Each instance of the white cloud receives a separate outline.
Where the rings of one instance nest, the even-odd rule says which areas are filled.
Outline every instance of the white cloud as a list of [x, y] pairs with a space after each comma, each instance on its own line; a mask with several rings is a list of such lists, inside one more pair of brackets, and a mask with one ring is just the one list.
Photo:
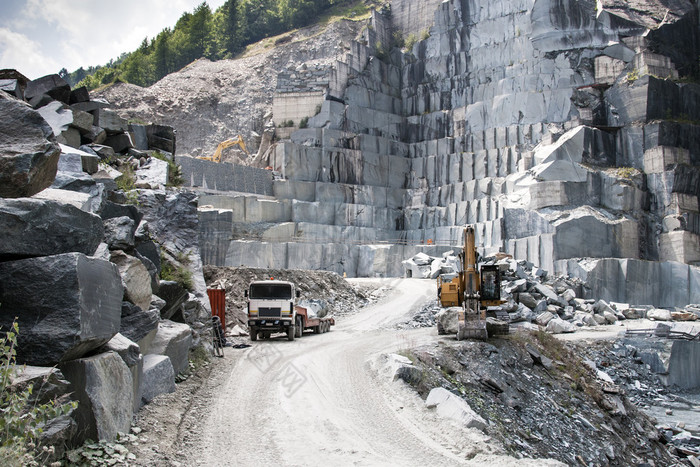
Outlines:
[[16, 69], [32, 80], [47, 74], [56, 73], [60, 70], [59, 62], [50, 57], [45, 57], [41, 52], [41, 45], [35, 41], [22, 34], [14, 32], [6, 28], [0, 28], [0, 68], [12, 68]]
[[[123, 0], [119, 2], [108, 2], [100, 0], [26, 0], [26, 6], [11, 11], [12, 19], [4, 23], [7, 27], [5, 35], [10, 36], [15, 49], [22, 44], [21, 53], [0, 49], [1, 62], [22, 72], [33, 78], [56, 72], [63, 67], [71, 71], [81, 67], [103, 65], [111, 59], [117, 59], [122, 53], [134, 51], [146, 36], [151, 40], [164, 28], [173, 26], [185, 11], [191, 12], [203, 0]], [[225, 0], [209, 0], [209, 4], [213, 11], [223, 4]]]

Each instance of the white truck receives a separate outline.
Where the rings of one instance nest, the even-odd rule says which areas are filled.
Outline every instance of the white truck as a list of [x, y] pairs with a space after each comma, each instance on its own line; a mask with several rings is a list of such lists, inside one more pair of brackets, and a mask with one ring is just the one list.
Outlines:
[[329, 331], [331, 326], [335, 324], [333, 317], [318, 317], [311, 308], [297, 305], [295, 300], [300, 297], [300, 293], [292, 282], [275, 280], [253, 281], [245, 293], [247, 300], [248, 324], [251, 340], [255, 341], [260, 337], [267, 340], [274, 332], [281, 332], [286, 333], [288, 340], [292, 341], [297, 337], [302, 337], [304, 329], [312, 329], [319, 334]]

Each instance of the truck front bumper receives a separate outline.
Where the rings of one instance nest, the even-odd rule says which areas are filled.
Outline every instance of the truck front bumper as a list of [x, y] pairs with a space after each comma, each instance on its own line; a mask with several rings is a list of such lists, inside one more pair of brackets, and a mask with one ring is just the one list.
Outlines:
[[293, 321], [290, 319], [264, 318], [257, 318], [253, 319], [249, 319], [248, 324], [249, 328], [254, 327], [261, 331], [267, 330], [272, 331], [286, 331], [287, 328], [293, 325]]

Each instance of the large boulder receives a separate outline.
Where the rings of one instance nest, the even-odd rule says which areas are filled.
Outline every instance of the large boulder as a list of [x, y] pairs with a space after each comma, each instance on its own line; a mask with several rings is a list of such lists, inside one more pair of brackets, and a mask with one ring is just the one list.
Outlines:
[[466, 401], [442, 387], [432, 388], [425, 401], [426, 405], [429, 409], [435, 409], [440, 416], [454, 420], [468, 428], [476, 428], [480, 430], [486, 430], [487, 424], [483, 418], [473, 411]]
[[149, 148], [162, 150], [175, 155], [176, 147], [176, 133], [173, 127], [163, 125], [151, 124], [146, 129]]
[[127, 120], [119, 116], [116, 111], [102, 108], [95, 111], [95, 124], [106, 131], [108, 135], [113, 135], [126, 132], [128, 129], [128, 124]]
[[0, 161], [0, 197], [9, 198], [30, 196], [50, 186], [55, 178], [60, 153], [60, 149], [53, 136], [53, 131], [39, 113], [33, 110], [25, 103], [15, 99], [0, 91]]
[[141, 403], [146, 404], [150, 402], [157, 396], [161, 394], [175, 392], [175, 373], [169, 357], [162, 355], [149, 354], [144, 357], [142, 384]]
[[10, 376], [11, 386], [17, 390], [25, 390], [30, 384], [32, 387], [32, 392], [30, 398], [30, 402], [40, 404], [47, 403], [69, 392], [69, 382], [65, 380], [61, 371], [54, 367], [42, 367], [27, 365], [17, 369], [17, 372]]
[[70, 389], [79, 404], [74, 416], [79, 428], [77, 443], [83, 442], [87, 439], [113, 441], [119, 433], [129, 433], [133, 412], [133, 382], [129, 369], [120, 356], [115, 352], [108, 352], [89, 357], [65, 362], [59, 366], [61, 370], [70, 383]]
[[110, 249], [119, 250], [132, 249], [135, 245], [135, 236], [136, 226], [134, 220], [127, 216], [122, 216], [104, 220], [105, 237], [105, 241], [109, 246]]
[[98, 353], [116, 352], [122, 359], [129, 369], [132, 379], [133, 403], [133, 409], [136, 413], [141, 405], [141, 386], [143, 366], [143, 358], [138, 345], [118, 332], [109, 342], [99, 349]]
[[192, 345], [192, 333], [191, 329], [188, 325], [167, 320], [162, 320], [159, 324], [157, 333], [152, 343], [147, 350], [148, 353], [166, 355], [170, 358], [175, 374], [177, 374], [187, 369], [189, 361], [189, 350]]
[[135, 171], [136, 180], [134, 185], [138, 188], [153, 189], [164, 189], [168, 182], [169, 172], [169, 167], [168, 162], [152, 157], [147, 163]]
[[122, 302], [122, 308], [120, 333], [127, 338], [134, 342], [139, 343], [151, 333], [155, 335], [160, 319], [160, 314], [158, 310], [151, 307], [143, 309], [128, 302]]
[[16, 317], [19, 325], [17, 362], [43, 366], [78, 358], [106, 343], [119, 331], [123, 290], [120, 277], [116, 266], [104, 260], [90, 258], [79, 252], [0, 263], [0, 328], [6, 330]]
[[546, 332], [554, 334], [567, 333], [571, 333], [576, 331], [576, 325], [570, 322], [564, 320], [560, 318], [554, 318], [547, 322], [546, 328]]
[[92, 255], [102, 240], [103, 228], [100, 217], [81, 210], [72, 205], [46, 200], [26, 198], [0, 199], [0, 236], [3, 240], [0, 244], [0, 260], [17, 259], [38, 256], [45, 256], [73, 252], [77, 252]]
[[53, 101], [37, 110], [52, 129], [55, 136], [58, 136], [69, 129], [69, 127], [73, 122], [73, 112], [66, 106], [58, 101]]
[[186, 289], [176, 281], [160, 281], [158, 296], [166, 301], [166, 305], [160, 310], [162, 319], [171, 319], [177, 312], [181, 310], [181, 306], [187, 301], [189, 295]]
[[150, 275], [146, 267], [138, 258], [131, 256], [120, 250], [111, 251], [111, 256], [110, 261], [117, 265], [124, 287], [124, 298], [142, 309], [148, 309], [151, 301], [152, 292]]
[[156, 190], [144, 190], [139, 193], [140, 210], [143, 214], [143, 218], [148, 222], [150, 233], [162, 248], [172, 256], [187, 256], [186, 268], [193, 273], [193, 292], [209, 314], [211, 310], [203, 274], [199, 243], [199, 219], [197, 211], [197, 194], [192, 192], [168, 192]]
[[436, 316], [437, 325], [439, 334], [457, 334], [459, 329], [459, 314], [463, 309], [460, 307], [450, 307], [440, 311]]
[[27, 84], [24, 95], [26, 100], [29, 101], [35, 98], [43, 95], [47, 95], [53, 99], [68, 104], [70, 100], [71, 89], [69, 84], [57, 74], [52, 74], [31, 81]]

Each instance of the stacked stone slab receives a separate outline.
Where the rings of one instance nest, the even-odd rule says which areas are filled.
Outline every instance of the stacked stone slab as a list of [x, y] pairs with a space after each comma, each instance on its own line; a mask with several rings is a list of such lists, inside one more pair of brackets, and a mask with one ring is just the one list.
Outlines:
[[[17, 73], [5, 73], [0, 98], [0, 237], [0, 335], [8, 331], [16, 320], [19, 327], [16, 350], [17, 363], [59, 368], [56, 375], [69, 381], [64, 391], [80, 403], [69, 420], [58, 420], [64, 431], [52, 426], [50, 443], [75, 446], [87, 438], [112, 440], [120, 433], [128, 433], [133, 413], [160, 393], [174, 391], [175, 375], [186, 369], [194, 334], [188, 323], [196, 323], [202, 333], [210, 315], [197, 247], [196, 212], [193, 193], [141, 190], [140, 208], [126, 203], [126, 195], [116, 189], [114, 170], [98, 162], [102, 156], [117, 160], [116, 146], [82, 146], [83, 151], [57, 142], [67, 140], [66, 131], [86, 117], [93, 122], [93, 114], [67, 107], [71, 105], [89, 107], [94, 104], [94, 119], [113, 136], [126, 135], [127, 122], [87, 97], [87, 92], [73, 91], [57, 76], [28, 82]], [[192, 250], [193, 293], [183, 290], [186, 299], [170, 306], [170, 317], [179, 311], [180, 324], [161, 319], [160, 311], [167, 303], [158, 297], [162, 257], [154, 239], [160, 242], [164, 254], [178, 268], [185, 259]], [[172, 128], [153, 125], [143, 128], [146, 141], [158, 141], [163, 151], [174, 151]], [[144, 397], [142, 384], [150, 384]], [[167, 177], [157, 181], [165, 186]]]

